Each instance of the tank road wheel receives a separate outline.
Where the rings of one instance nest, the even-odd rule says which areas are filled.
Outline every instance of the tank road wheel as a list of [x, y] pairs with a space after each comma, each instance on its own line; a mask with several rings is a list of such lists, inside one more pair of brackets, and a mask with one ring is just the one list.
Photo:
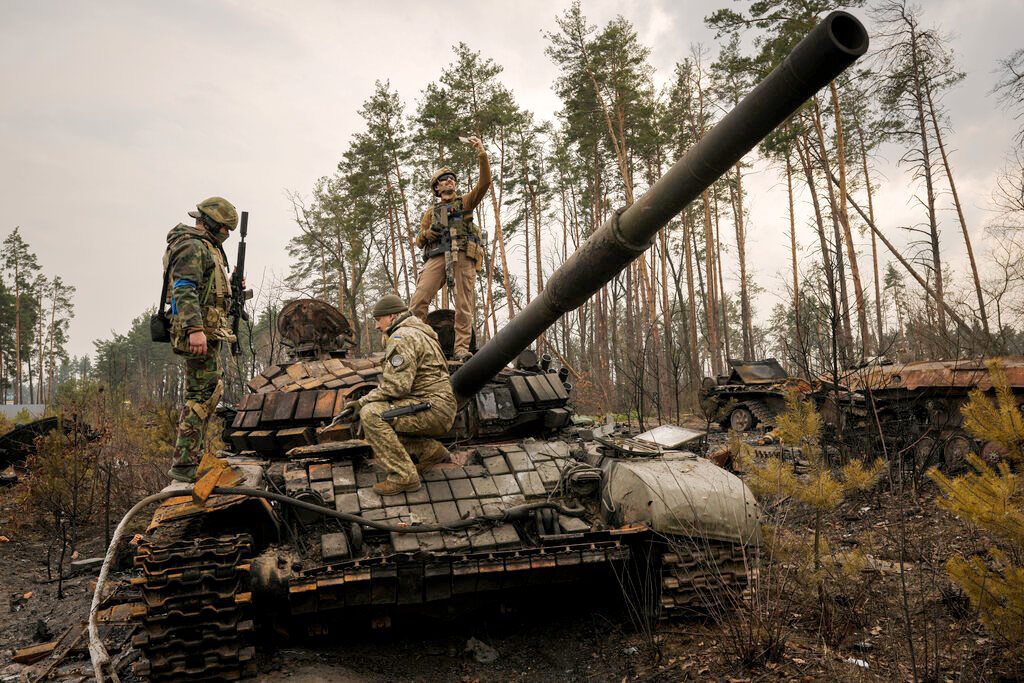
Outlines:
[[729, 424], [731, 429], [740, 432], [745, 432], [749, 431], [754, 427], [756, 420], [753, 414], [747, 406], [739, 406], [732, 411], [729, 418]]
[[984, 444], [979, 455], [987, 464], [994, 465], [1004, 459], [1008, 456], [1008, 452], [1005, 446], [993, 441], [989, 441]]
[[967, 456], [972, 450], [971, 441], [965, 436], [961, 434], [956, 434], [948, 438], [943, 446], [943, 469], [948, 473], [954, 473], [959, 472], [965, 469], [967, 465]]
[[923, 474], [932, 463], [935, 456], [939, 448], [939, 443], [935, 438], [928, 436], [924, 436], [919, 439], [914, 446], [911, 455], [913, 459], [913, 468], [915, 474]]

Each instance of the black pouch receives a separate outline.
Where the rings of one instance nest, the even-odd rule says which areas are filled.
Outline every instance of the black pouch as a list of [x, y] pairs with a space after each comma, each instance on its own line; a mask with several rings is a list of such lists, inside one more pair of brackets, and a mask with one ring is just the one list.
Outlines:
[[150, 331], [152, 342], [167, 343], [171, 342], [171, 336], [170, 332], [171, 326], [170, 320], [166, 316], [162, 310], [150, 316]]
[[155, 313], [150, 316], [150, 327], [151, 341], [159, 343], [169, 343], [171, 340], [170, 328], [171, 330], [171, 323], [166, 313], [166, 300], [168, 288], [168, 269], [170, 265], [170, 260], [168, 260], [168, 264], [163, 273], [163, 279], [161, 292], [157, 310]]

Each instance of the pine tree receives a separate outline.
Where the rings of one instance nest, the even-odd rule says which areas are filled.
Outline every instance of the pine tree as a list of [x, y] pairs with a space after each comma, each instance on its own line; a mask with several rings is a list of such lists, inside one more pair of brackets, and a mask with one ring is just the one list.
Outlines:
[[28, 355], [26, 351], [30, 350], [29, 342], [31, 338], [34, 320], [28, 295], [32, 283], [40, 268], [36, 256], [29, 249], [28, 245], [22, 238], [19, 231], [17, 226], [3, 241], [0, 256], [3, 260], [3, 268], [9, 275], [14, 297], [14, 403], [23, 403], [22, 388], [22, 366]]
[[939, 500], [940, 506], [995, 536], [998, 544], [987, 549], [987, 557], [956, 555], [945, 565], [952, 578], [961, 586], [977, 609], [981, 620], [990, 631], [1005, 642], [1017, 655], [1024, 654], [1024, 484], [1019, 470], [1024, 461], [1024, 417], [998, 359], [987, 364], [994, 396], [990, 397], [982, 388], [973, 390], [962, 410], [965, 428], [978, 439], [998, 443], [1009, 456], [994, 466], [973, 454], [968, 455], [968, 462], [974, 472], [952, 479], [934, 467], [928, 474], [945, 496]]
[[748, 457], [744, 465], [749, 475], [748, 482], [757, 494], [777, 497], [789, 496], [810, 508], [815, 514], [812, 550], [813, 568], [816, 572], [822, 567], [824, 560], [823, 518], [826, 513], [834, 509], [851, 493], [869, 489], [875, 485], [885, 468], [885, 463], [880, 458], [867, 466], [860, 460], [852, 460], [843, 466], [837, 475], [827, 461], [822, 448], [822, 418], [813, 403], [794, 389], [786, 394], [786, 410], [778, 417], [775, 433], [783, 445], [799, 448], [803, 458], [808, 464], [806, 475], [798, 475], [792, 463], [786, 461], [780, 456], [772, 456], [763, 461], [752, 460]]

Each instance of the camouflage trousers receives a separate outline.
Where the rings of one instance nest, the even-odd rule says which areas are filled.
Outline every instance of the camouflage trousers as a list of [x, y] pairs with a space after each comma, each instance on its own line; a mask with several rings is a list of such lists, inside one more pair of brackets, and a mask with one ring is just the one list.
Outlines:
[[[477, 263], [463, 251], [459, 252], [454, 274], [455, 288], [454, 298], [455, 318], [455, 332], [454, 355], [457, 359], [462, 354], [468, 353], [473, 331], [476, 293], [475, 287]], [[410, 300], [409, 308], [420, 320], [425, 320], [430, 302], [434, 299], [438, 291], [445, 285], [446, 275], [446, 265], [444, 256], [437, 256], [430, 259], [422, 266], [415, 291]]]
[[439, 442], [429, 437], [444, 435], [454, 423], [455, 409], [454, 402], [450, 405], [437, 405], [426, 411], [398, 417], [388, 422], [381, 417], [382, 413], [393, 408], [420, 403], [422, 399], [404, 399], [391, 402], [374, 402], [361, 407], [360, 418], [365, 439], [372, 448], [376, 458], [388, 472], [388, 479], [399, 484], [408, 484], [420, 479], [411, 457], [420, 455], [440, 446]]
[[186, 381], [185, 402], [180, 411], [174, 454], [174, 466], [189, 466], [198, 465], [204, 451], [207, 426], [223, 392], [223, 385], [221, 381], [222, 371], [220, 364], [219, 342], [209, 341], [207, 355], [185, 354], [185, 376]]

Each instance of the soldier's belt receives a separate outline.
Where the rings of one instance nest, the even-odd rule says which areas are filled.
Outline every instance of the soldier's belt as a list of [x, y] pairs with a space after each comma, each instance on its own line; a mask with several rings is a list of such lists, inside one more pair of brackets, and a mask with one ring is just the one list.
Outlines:
[[[423, 248], [422, 259], [425, 262], [431, 258], [441, 255], [450, 250], [451, 239], [443, 238], [438, 240], [428, 241]], [[466, 244], [471, 243], [482, 244], [481, 239], [475, 235], [457, 236], [455, 243], [456, 250], [462, 251], [466, 251]]]

